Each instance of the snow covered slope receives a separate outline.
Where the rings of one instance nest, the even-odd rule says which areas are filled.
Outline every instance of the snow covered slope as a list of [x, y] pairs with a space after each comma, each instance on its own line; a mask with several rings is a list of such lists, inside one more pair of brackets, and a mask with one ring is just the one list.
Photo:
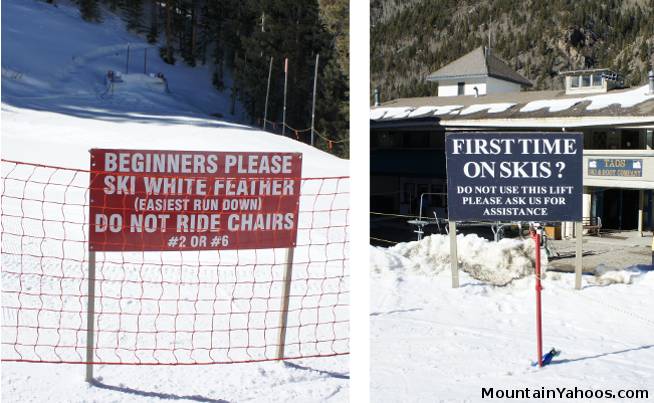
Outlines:
[[[61, 0], [58, 7], [34, 0], [7, 0], [2, 2], [2, 155], [6, 159], [57, 165], [74, 168], [88, 168], [88, 149], [92, 147], [106, 147], [202, 150], [297, 151], [305, 154], [304, 176], [331, 176], [347, 174], [347, 162], [295, 141], [261, 131], [257, 129], [208, 116], [215, 113], [229, 118], [230, 92], [220, 93], [211, 86], [211, 69], [207, 66], [192, 68], [180, 62], [173, 66], [164, 63], [158, 56], [158, 51], [141, 38], [126, 31], [121, 19], [105, 11], [101, 25], [82, 21], [76, 7]], [[113, 96], [108, 94], [105, 78], [108, 69], [125, 72], [126, 49], [129, 43], [131, 51], [130, 73], [122, 84], [116, 85]], [[167, 77], [170, 93], [161, 92], [142, 72], [143, 48], [149, 48], [148, 72], [161, 72]], [[241, 111], [233, 119], [242, 117]]]
[[[142, 68], [143, 49], [149, 46], [140, 38], [124, 31], [123, 23], [116, 17], [104, 12], [104, 23], [92, 25], [81, 20], [76, 7], [65, 1], [57, 1], [58, 7], [31, 0], [3, 0], [2, 6], [2, 159], [74, 168], [89, 169], [89, 148], [126, 148], [219, 151], [290, 151], [303, 153], [303, 177], [348, 176], [348, 162], [298, 142], [237, 123], [244, 116], [239, 109], [234, 117], [229, 114], [230, 104], [229, 94], [216, 91], [211, 85], [211, 73], [208, 67], [189, 68], [181, 63], [173, 67], [161, 62], [155, 50], [149, 49], [148, 72], [162, 72], [168, 79], [170, 92], [166, 92], [154, 81], [137, 71]], [[2, 401], [148, 401], [159, 400], [222, 401], [346, 401], [348, 391], [347, 356], [331, 358], [295, 360], [291, 365], [275, 362], [251, 364], [171, 367], [101, 366], [95, 370], [101, 384], [90, 389], [83, 380], [83, 365], [2, 363]], [[130, 73], [112, 94], [107, 92], [105, 76], [108, 69], [124, 71], [127, 42], [132, 52]]]
[[[164, 115], [175, 109], [178, 114], [204, 116], [215, 113], [229, 116], [230, 97], [228, 92], [220, 93], [211, 86], [211, 70], [208, 66], [190, 67], [181, 62], [173, 66], [165, 63], [159, 58], [157, 46], [149, 44], [142, 38], [126, 31], [122, 20], [106, 11], [102, 14], [105, 20], [100, 24], [87, 23], [80, 18], [77, 7], [58, 0], [58, 8], [36, 0], [8, 0], [2, 2], [2, 100], [4, 104], [41, 110], [57, 111], [78, 116], [97, 118], [115, 117], [137, 112]], [[138, 91], [107, 96], [105, 79], [108, 69], [125, 74], [128, 44], [130, 49], [129, 75], [143, 76], [144, 52], [147, 47], [147, 73], [164, 73], [169, 82], [170, 94], [164, 95], [150, 91]], [[233, 119], [242, 119], [242, 112], [238, 110]], [[231, 85], [231, 79], [227, 76], [227, 86]]]
[[[415, 242], [384, 248], [371, 247], [371, 263], [373, 267], [371, 313], [371, 400], [377, 402], [413, 401], [420, 402], [443, 401], [481, 401], [481, 388], [510, 389], [571, 388], [613, 390], [634, 388], [649, 389], [650, 399], [654, 392], [652, 382], [654, 371], [654, 297], [654, 271], [645, 271], [634, 267], [623, 272], [630, 284], [600, 285], [608, 282], [585, 275], [582, 291], [574, 290], [574, 274], [547, 272], [543, 285], [543, 339], [545, 352], [554, 347], [563, 351], [550, 365], [540, 369], [530, 366], [536, 360], [534, 276], [530, 266], [518, 271], [509, 268], [521, 264], [511, 256], [520, 256], [521, 245], [515, 241], [512, 249], [506, 244], [489, 254], [488, 247], [473, 239], [460, 239], [459, 251], [463, 265], [474, 267], [473, 261], [481, 268], [475, 275], [493, 270], [527, 274], [500, 288], [476, 279], [464, 271], [460, 273], [461, 288], [452, 290], [447, 252], [438, 253], [440, 240], [425, 240], [422, 248]], [[590, 398], [573, 401], [595, 401]], [[532, 266], [522, 259], [522, 265]]]

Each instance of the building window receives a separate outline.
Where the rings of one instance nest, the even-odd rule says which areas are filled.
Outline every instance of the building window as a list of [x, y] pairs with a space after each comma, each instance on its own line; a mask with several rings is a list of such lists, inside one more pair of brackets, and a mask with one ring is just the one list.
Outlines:
[[590, 87], [591, 83], [591, 76], [589, 75], [583, 75], [582, 78], [582, 87]]
[[593, 74], [592, 77], [592, 86], [602, 86], [602, 75], [600, 74]]
[[457, 85], [457, 94], [460, 95], [464, 95], [465, 82], [458, 82]]
[[401, 136], [394, 132], [376, 132], [371, 135], [371, 148], [376, 149], [387, 149], [396, 147], [400, 146], [401, 142]]
[[415, 131], [417, 132], [405, 132], [403, 138], [403, 148], [429, 148], [430, 144], [429, 139], [430, 137], [429, 132]]
[[571, 88], [578, 88], [579, 86], [579, 76], [573, 76], [571, 77], [570, 78], [570, 82]]

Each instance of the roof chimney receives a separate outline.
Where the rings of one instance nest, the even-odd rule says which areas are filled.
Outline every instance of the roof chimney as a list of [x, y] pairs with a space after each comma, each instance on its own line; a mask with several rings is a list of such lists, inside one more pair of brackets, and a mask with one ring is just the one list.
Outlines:
[[374, 90], [374, 106], [376, 107], [380, 106], [381, 102], [380, 92], [379, 87], [376, 87]]
[[654, 70], [650, 70], [648, 75], [649, 81], [649, 93], [650, 95], [654, 94]]

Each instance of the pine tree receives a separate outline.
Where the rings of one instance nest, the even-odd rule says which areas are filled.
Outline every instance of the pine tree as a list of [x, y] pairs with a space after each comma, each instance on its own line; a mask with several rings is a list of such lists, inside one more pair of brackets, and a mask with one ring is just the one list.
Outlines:
[[124, 12], [128, 30], [139, 32], [143, 32], [143, 0], [129, 0], [122, 7]]
[[79, 9], [82, 17], [85, 21], [94, 22], [100, 22], [101, 18], [100, 12], [97, 0], [80, 0], [79, 5]]
[[118, 10], [119, 6], [121, 6], [123, 1], [126, 1], [124, 0], [107, 0], [109, 7], [111, 11], [115, 11]]
[[152, 44], [157, 42], [159, 34], [159, 7], [158, 2], [154, 0], [150, 0], [150, 24], [147, 36], [147, 41]]
[[187, 0], [182, 2], [181, 10], [182, 14], [182, 17], [178, 31], [180, 35], [180, 50], [185, 62], [191, 66], [195, 66], [196, 62], [197, 35], [198, 7], [198, 0]]
[[[332, 150], [340, 155], [347, 155], [347, 142], [338, 140], [348, 137], [348, 66], [349, 62], [348, 41], [348, 0], [309, 0], [301, 2], [290, 0], [101, 0], [113, 10], [118, 10], [126, 22], [127, 28], [140, 33], [146, 31], [149, 43], [157, 43], [162, 32], [164, 37], [159, 56], [166, 62], [174, 65], [176, 52], [192, 67], [199, 61], [212, 63], [214, 87], [222, 91], [229, 91], [235, 100], [237, 96], [253, 120], [263, 114], [269, 63], [271, 57], [275, 59], [269, 105], [269, 118], [281, 121], [284, 76], [283, 65], [285, 58], [289, 60], [287, 108], [287, 125], [298, 128], [308, 128], [311, 122], [311, 102], [313, 94], [314, 62], [316, 54], [320, 55], [318, 78], [316, 114], [316, 129], [331, 140], [316, 142], [319, 147]], [[97, 0], [79, 0], [84, 19], [93, 20], [98, 13]], [[416, 58], [430, 57], [416, 52], [429, 44], [420, 42], [410, 46], [416, 53]], [[415, 81], [411, 87], [419, 91], [427, 91]], [[232, 72], [232, 83], [227, 80], [227, 69]]]
[[324, 21], [327, 28], [334, 38], [335, 42], [335, 47], [341, 71], [346, 74], [349, 69], [349, 0], [320, 0], [321, 16]]
[[174, 36], [173, 27], [173, 12], [175, 4], [175, 0], [165, 0], [165, 29], [166, 41], [165, 46], [160, 49], [160, 53], [162, 58], [166, 63], [170, 64], [174, 64], [175, 62], [173, 44], [173, 34]]

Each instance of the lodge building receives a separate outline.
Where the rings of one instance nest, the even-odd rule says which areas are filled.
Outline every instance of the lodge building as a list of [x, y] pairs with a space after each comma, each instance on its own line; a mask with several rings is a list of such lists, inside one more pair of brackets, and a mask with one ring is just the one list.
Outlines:
[[[381, 103], [377, 100], [370, 113], [371, 134], [371, 211], [395, 214], [418, 215], [421, 193], [446, 193], [446, 174], [444, 144], [445, 133], [453, 131], [525, 131], [554, 132], [569, 131], [582, 132], [584, 136], [583, 178], [584, 184], [583, 217], [601, 220], [602, 230], [654, 230], [654, 73], [650, 72], [649, 82], [642, 86], [622, 89], [619, 75], [606, 69], [578, 70], [561, 73], [566, 90], [521, 91], [531, 86], [530, 82], [485, 48], [478, 48], [427, 77], [438, 84], [438, 97], [403, 98]], [[445, 215], [447, 202], [445, 195], [425, 195], [422, 216]], [[563, 236], [572, 236], [573, 226], [568, 223], [560, 223]]]

